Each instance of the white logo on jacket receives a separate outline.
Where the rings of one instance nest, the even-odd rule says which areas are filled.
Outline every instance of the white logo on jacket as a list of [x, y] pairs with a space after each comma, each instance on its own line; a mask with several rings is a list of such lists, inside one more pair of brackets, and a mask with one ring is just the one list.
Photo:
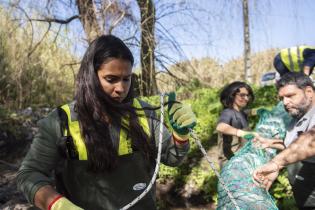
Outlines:
[[146, 185], [146, 183], [138, 183], [134, 185], [133, 188], [134, 191], [137, 191], [145, 189]]

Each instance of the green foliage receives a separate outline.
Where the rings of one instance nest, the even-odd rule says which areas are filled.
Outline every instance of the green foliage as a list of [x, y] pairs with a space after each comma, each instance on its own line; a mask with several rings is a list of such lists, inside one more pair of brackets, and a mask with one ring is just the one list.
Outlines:
[[256, 107], [263, 106], [269, 108], [273, 107], [278, 101], [277, 95], [277, 91], [275, 86], [270, 86], [258, 87], [254, 86], [253, 91], [254, 89], [255, 99], [251, 107]]
[[[275, 106], [278, 102], [277, 91], [275, 87], [276, 86], [268, 86], [260, 87], [254, 86], [253, 89], [255, 97], [255, 99], [252, 104], [250, 104], [248, 108], [252, 109], [253, 108], [261, 108], [270, 109]], [[259, 119], [259, 116], [257, 115], [255, 116], [251, 116], [249, 119], [249, 124], [251, 128], [254, 128]]]
[[296, 206], [292, 191], [292, 188], [287, 177], [288, 177], [288, 174], [286, 170], [283, 170], [277, 178], [277, 179], [274, 183], [270, 191], [276, 200], [277, 206], [279, 206], [280, 209], [298, 209], [294, 207]]
[[202, 140], [209, 140], [210, 136], [209, 135], [215, 132], [214, 131], [215, 127], [221, 108], [222, 110], [221, 105], [218, 98], [218, 90], [216, 89], [208, 89], [204, 88], [202, 89], [198, 89], [192, 93], [192, 96], [188, 99], [183, 102], [186, 103], [191, 104], [193, 110], [196, 115], [197, 119], [197, 125], [194, 130]]
[[189, 82], [188, 83], [185, 88], [188, 90], [192, 90], [192, 91], [202, 87], [203, 86], [200, 81], [199, 79], [195, 78], [194, 78]]

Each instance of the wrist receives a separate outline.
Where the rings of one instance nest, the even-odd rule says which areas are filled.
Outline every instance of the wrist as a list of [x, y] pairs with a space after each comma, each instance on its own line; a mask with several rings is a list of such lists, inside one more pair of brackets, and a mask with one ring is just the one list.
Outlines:
[[174, 142], [180, 144], [184, 144], [188, 143], [188, 141], [189, 135], [180, 135], [175, 132], [173, 132], [172, 135]]
[[61, 195], [59, 195], [53, 199], [48, 206], [48, 210], [51, 210], [52, 206], [60, 199], [64, 196]]
[[275, 160], [271, 160], [270, 163], [272, 163], [277, 167], [276, 171], [280, 171], [283, 167], [279, 162]]
[[242, 129], [237, 129], [236, 132], [236, 136], [238, 137], [242, 137], [246, 134], [245, 131], [241, 130]]

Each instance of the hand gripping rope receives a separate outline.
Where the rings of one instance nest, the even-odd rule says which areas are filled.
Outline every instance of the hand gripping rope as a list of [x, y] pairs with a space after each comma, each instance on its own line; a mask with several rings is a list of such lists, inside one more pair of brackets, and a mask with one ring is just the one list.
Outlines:
[[[151, 189], [155, 182], [159, 169], [161, 157], [162, 145], [163, 132], [164, 112], [164, 105], [163, 107], [165, 93], [161, 93], [160, 96], [160, 103], [161, 107], [160, 110], [161, 114], [160, 119], [160, 126], [159, 137], [158, 152], [156, 160], [156, 164], [154, 172], [150, 182], [146, 189], [137, 197], [132, 201], [120, 209], [121, 210], [126, 210], [132, 207], [133, 206], [145, 196]], [[211, 168], [214, 172], [227, 194], [237, 210], [241, 210], [240, 209], [235, 200], [235, 199], [220, 176], [218, 171], [215, 167], [213, 162], [210, 159], [200, 141], [195, 133], [192, 129], [189, 129], [191, 135], [197, 144], [199, 148], [207, 160], [210, 165]]]

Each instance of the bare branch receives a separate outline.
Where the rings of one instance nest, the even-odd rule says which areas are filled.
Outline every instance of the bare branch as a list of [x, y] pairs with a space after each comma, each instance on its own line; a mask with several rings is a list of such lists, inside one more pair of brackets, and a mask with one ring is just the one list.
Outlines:
[[62, 25], [60, 23], [58, 30], [56, 34], [53, 42], [56, 43], [58, 37], [61, 30]]
[[82, 62], [71, 62], [73, 63], [68, 63], [61, 65], [60, 69], [62, 69], [66, 67], [67, 66], [73, 66], [78, 65]]
[[123, 11], [122, 12], [119, 17], [118, 17], [114, 23], [112, 23], [109, 29], [109, 34], [111, 34], [112, 30], [122, 21], [125, 16], [126, 12], [124, 11]]
[[77, 15], [75, 15], [66, 19], [51, 18], [47, 17], [43, 19], [31, 19], [29, 20], [34, 21], [45, 22], [52, 23], [67, 24], [74, 20], [79, 18], [81, 16]]
[[[165, 65], [163, 61], [157, 58], [156, 59], [156, 60], [167, 73], [169, 75], [174, 78], [174, 79], [182, 84], [182, 83], [186, 82], [186, 81], [178, 77], [171, 72]], [[156, 75], [160, 73], [166, 73], [162, 71], [160, 71], [156, 73]]]
[[32, 48], [34, 49], [32, 49], [28, 52], [27, 57], [30, 57], [31, 55], [41, 43], [47, 35], [50, 30], [51, 26], [51, 23], [49, 23], [49, 25], [45, 33], [42, 37], [40, 41], [36, 43], [36, 45]]
[[31, 36], [30, 47], [31, 49], [33, 44], [34, 38], [34, 27], [32, 22], [31, 19], [28, 14], [23, 8], [19, 6], [19, 0], [18, 2], [10, 4], [12, 7], [16, 8], [21, 11], [22, 11], [23, 15], [24, 14], [31, 26]]

